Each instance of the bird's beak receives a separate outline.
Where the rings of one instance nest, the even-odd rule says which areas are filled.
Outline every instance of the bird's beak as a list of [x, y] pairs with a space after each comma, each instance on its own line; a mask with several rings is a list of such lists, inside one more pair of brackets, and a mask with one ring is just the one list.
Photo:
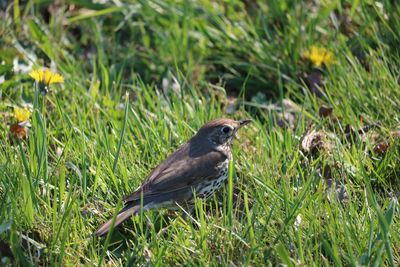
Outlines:
[[240, 120], [239, 123], [239, 127], [245, 126], [246, 125], [250, 123], [251, 122], [253, 121], [251, 120]]

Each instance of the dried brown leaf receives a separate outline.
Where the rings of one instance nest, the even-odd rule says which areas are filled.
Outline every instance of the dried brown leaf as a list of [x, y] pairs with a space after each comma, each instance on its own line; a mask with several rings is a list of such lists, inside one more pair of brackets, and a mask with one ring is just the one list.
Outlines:
[[23, 140], [27, 139], [28, 135], [28, 129], [29, 128], [25, 127], [19, 123], [15, 123], [10, 126], [10, 136], [18, 140]]
[[400, 138], [400, 130], [396, 130], [398, 131], [393, 131], [391, 132], [391, 136], [394, 138]]
[[387, 142], [383, 141], [384, 142], [381, 142], [375, 145], [375, 147], [373, 149], [374, 152], [378, 154], [382, 154], [386, 153], [389, 147], [389, 144]]
[[322, 151], [329, 152], [331, 149], [331, 145], [327, 138], [326, 132], [320, 131], [311, 130], [302, 138], [301, 145], [303, 151], [309, 153], [314, 153], [317, 151]]
[[322, 105], [319, 110], [319, 116], [323, 118], [328, 117], [330, 117], [331, 116], [333, 112], [333, 108], [331, 107], [325, 106], [327, 105]]

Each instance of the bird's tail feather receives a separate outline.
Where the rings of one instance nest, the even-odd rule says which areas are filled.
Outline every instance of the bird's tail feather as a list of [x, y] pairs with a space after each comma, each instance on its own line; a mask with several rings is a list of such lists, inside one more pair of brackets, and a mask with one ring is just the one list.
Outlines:
[[[130, 218], [132, 215], [137, 214], [140, 209], [140, 205], [136, 204], [138, 205], [134, 205], [126, 207], [120, 211], [115, 220], [114, 227], [118, 226], [120, 224], [124, 221]], [[95, 233], [96, 236], [102, 236], [108, 233], [112, 225], [113, 219], [114, 218], [112, 218], [102, 225]]]

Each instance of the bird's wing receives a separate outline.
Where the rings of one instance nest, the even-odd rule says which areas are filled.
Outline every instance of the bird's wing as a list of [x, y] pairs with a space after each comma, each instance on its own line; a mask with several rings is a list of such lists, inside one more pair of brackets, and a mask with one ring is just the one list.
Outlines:
[[[156, 194], [169, 193], [180, 190], [183, 188], [193, 186], [209, 177], [213, 177], [218, 175], [219, 170], [217, 166], [226, 160], [228, 156], [224, 153], [210, 147], [208, 151], [203, 147], [188, 142], [182, 146], [151, 172], [140, 188], [124, 199], [125, 202], [130, 202], [140, 199], [142, 192], [144, 198]], [[207, 154], [206, 159], [204, 158], [204, 154]]]

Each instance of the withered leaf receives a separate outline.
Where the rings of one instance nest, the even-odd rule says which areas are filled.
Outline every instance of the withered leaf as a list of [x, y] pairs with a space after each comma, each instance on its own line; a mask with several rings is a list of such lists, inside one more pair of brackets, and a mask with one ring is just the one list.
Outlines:
[[393, 131], [391, 132], [391, 136], [394, 138], [400, 138], [400, 130], [396, 130], [398, 131]]
[[310, 130], [302, 139], [301, 144], [303, 151], [307, 152], [308, 153], [313, 153], [317, 151], [324, 151], [329, 152], [331, 149], [331, 145], [328, 140], [327, 137], [326, 133], [322, 131], [320, 131]]
[[25, 140], [28, 136], [28, 128], [23, 126], [19, 123], [15, 123], [10, 126], [10, 131], [11, 137], [20, 140]]
[[382, 154], [386, 153], [387, 149], [388, 151], [389, 145], [388, 143], [384, 141], [385, 142], [381, 142], [375, 145], [375, 147], [373, 149], [374, 152], [378, 154]]
[[333, 108], [331, 107], [325, 106], [327, 105], [322, 105], [319, 109], [319, 116], [323, 118], [331, 116], [333, 112]]

